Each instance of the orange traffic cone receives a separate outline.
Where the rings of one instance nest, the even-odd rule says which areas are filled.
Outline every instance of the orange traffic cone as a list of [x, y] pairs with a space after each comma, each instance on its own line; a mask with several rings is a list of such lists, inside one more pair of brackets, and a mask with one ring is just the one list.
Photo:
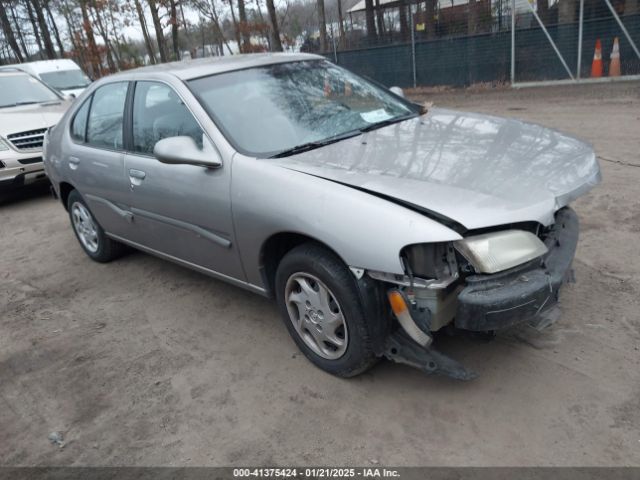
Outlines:
[[615, 37], [612, 51], [610, 57], [609, 77], [620, 76], [621, 74], [620, 57], [619, 48], [619, 44], [618, 37]]
[[597, 39], [595, 49], [594, 55], [592, 63], [591, 73], [591, 77], [601, 77], [603, 70], [601, 50], [601, 43], [600, 39]]

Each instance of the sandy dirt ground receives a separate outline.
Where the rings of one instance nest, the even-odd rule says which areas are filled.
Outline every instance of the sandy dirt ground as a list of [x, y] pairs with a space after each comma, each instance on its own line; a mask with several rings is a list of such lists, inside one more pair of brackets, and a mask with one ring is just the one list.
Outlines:
[[[109, 265], [94, 264], [80, 250], [61, 204], [42, 193], [30, 191], [0, 205], [0, 465], [241, 465], [254, 464], [379, 465], [640, 465], [640, 83], [513, 91], [413, 92], [439, 106], [517, 117], [562, 129], [592, 142], [601, 158], [604, 183], [574, 205], [582, 220], [582, 234], [575, 262], [577, 282], [564, 288], [562, 320], [540, 334], [529, 327], [505, 333], [489, 344], [458, 337], [441, 340], [439, 348], [480, 372], [479, 379], [467, 383], [425, 375], [410, 368], [384, 361], [361, 377], [345, 381], [325, 374], [305, 360], [289, 337], [273, 303], [261, 297], [138, 252]], [[56, 430], [64, 434], [64, 446], [52, 445], [47, 436]]]

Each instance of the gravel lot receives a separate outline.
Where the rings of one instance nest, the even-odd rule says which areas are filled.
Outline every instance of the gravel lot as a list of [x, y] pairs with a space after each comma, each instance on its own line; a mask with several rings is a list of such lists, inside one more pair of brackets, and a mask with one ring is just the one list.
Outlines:
[[[413, 92], [437, 105], [517, 117], [565, 130], [593, 142], [601, 161], [605, 183], [574, 205], [582, 220], [582, 234], [575, 265], [577, 283], [564, 288], [562, 320], [541, 334], [526, 328], [505, 333], [489, 344], [457, 337], [443, 340], [439, 348], [482, 373], [477, 380], [464, 383], [426, 375], [407, 367], [386, 362], [354, 380], [335, 379], [312, 366], [294, 347], [272, 303], [260, 297], [139, 252], [107, 265], [94, 264], [80, 251], [62, 206], [41, 191], [28, 191], [3, 203], [0, 213], [0, 465], [245, 465], [249, 464], [384, 465], [640, 465], [640, 83], [626, 84], [518, 90]], [[64, 432], [64, 447], [51, 444], [47, 438], [51, 431]]]

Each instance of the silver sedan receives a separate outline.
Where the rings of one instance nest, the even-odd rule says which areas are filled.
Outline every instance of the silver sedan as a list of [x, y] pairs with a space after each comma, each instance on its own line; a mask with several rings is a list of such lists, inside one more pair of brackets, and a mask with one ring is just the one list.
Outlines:
[[332, 374], [349, 377], [364, 371], [383, 356], [424, 370], [466, 380], [475, 373], [434, 349], [434, 336], [439, 330], [489, 332], [528, 321], [541, 327], [553, 319], [561, 285], [570, 272], [578, 236], [578, 220], [569, 203], [601, 180], [593, 149], [577, 139], [540, 126], [507, 119], [440, 109], [427, 109], [404, 99], [399, 89], [388, 90], [313, 55], [264, 54], [235, 56], [154, 66], [113, 75], [92, 84], [45, 139], [45, 167], [83, 249], [95, 261], [108, 263], [130, 246], [275, 299], [296, 344], [313, 363]]

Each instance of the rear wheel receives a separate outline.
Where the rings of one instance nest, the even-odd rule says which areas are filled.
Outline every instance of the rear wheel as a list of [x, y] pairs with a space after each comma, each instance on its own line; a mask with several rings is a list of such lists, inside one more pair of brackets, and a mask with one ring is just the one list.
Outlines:
[[72, 226], [75, 234], [81, 246], [87, 255], [92, 259], [98, 262], [104, 263], [109, 262], [121, 256], [124, 251], [124, 245], [107, 237], [104, 231], [92, 214], [82, 197], [77, 190], [73, 190], [69, 195], [67, 202], [68, 210]]
[[278, 266], [276, 277], [277, 300], [288, 331], [304, 355], [320, 368], [334, 375], [345, 377], [355, 376], [371, 367], [377, 360], [373, 350], [371, 334], [372, 330], [365, 317], [354, 278], [344, 263], [335, 254], [320, 246], [310, 242], [299, 246], [287, 253]]

